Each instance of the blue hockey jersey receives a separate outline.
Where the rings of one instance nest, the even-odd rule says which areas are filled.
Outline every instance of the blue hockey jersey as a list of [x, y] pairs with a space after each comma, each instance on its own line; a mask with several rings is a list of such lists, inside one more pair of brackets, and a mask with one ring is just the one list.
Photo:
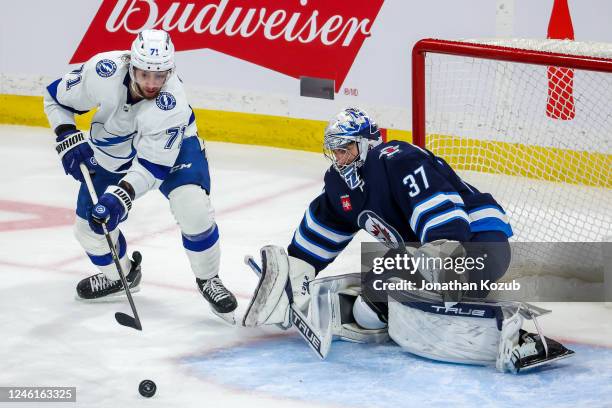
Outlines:
[[359, 170], [363, 183], [362, 187], [351, 190], [336, 170], [330, 167], [324, 178], [324, 191], [311, 202], [288, 248], [289, 255], [302, 259], [314, 266], [317, 273], [331, 263], [348, 244], [361, 228], [390, 248], [396, 248], [409, 242], [424, 243], [444, 239], [469, 242], [474, 233], [485, 231], [501, 231], [508, 237], [512, 236], [512, 230], [504, 211], [490, 194], [481, 192], [461, 179], [446, 162], [429, 151], [399, 140], [381, 144], [369, 151], [364, 164]]

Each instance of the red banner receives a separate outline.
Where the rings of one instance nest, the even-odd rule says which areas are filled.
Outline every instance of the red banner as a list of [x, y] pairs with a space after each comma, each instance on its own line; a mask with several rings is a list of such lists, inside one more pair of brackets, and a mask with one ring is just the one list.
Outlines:
[[294, 77], [306, 76], [335, 80], [335, 92], [339, 90], [355, 59], [365, 39], [371, 35], [372, 26], [385, 0], [284, 0], [104, 0], [72, 58], [70, 63], [83, 62], [99, 52], [114, 50], [128, 49], [137, 32], [147, 28], [163, 29], [169, 32], [177, 51], [211, 49], [273, 70]]

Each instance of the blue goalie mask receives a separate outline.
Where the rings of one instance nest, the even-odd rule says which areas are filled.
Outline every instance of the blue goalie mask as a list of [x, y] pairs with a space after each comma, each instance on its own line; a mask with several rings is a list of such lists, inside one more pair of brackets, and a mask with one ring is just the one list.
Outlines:
[[324, 155], [332, 162], [332, 166], [337, 170], [351, 189], [356, 189], [364, 183], [359, 173], [359, 169], [365, 162], [368, 151], [382, 142], [382, 138], [377, 124], [363, 110], [351, 107], [345, 109], [339, 113], [330, 121], [325, 130], [324, 139]]

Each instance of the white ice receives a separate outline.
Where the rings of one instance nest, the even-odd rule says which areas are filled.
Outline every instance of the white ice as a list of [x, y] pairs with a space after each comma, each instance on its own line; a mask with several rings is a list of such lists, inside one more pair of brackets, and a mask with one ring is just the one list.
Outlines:
[[[145, 329], [141, 333], [118, 325], [113, 318], [115, 311], [130, 311], [124, 298], [109, 303], [89, 304], [74, 300], [74, 289], [77, 281], [95, 272], [71, 233], [78, 184], [63, 172], [53, 148], [53, 137], [49, 129], [1, 126], [0, 204], [0, 386], [77, 386], [77, 407], [267, 407], [339, 406], [350, 407], [393, 406], [580, 406], [603, 407], [612, 405], [612, 311], [599, 304], [552, 304], [553, 313], [540, 321], [547, 336], [561, 339], [577, 349], [577, 356], [552, 369], [525, 376], [498, 375], [492, 367], [471, 367], [433, 363], [407, 355], [392, 345], [372, 346], [334, 342], [329, 361], [319, 362], [292, 330], [286, 333], [274, 328], [250, 329], [228, 326], [212, 314], [195, 287], [194, 279], [181, 245], [180, 234], [162, 194], [152, 191], [136, 202], [127, 222], [122, 226], [130, 249], [143, 253], [143, 290], [134, 297]], [[320, 192], [327, 163], [321, 154], [221, 143], [207, 143], [212, 180], [212, 195], [221, 236], [221, 278], [238, 296], [240, 317], [256, 284], [255, 277], [242, 262], [244, 254], [256, 254], [263, 244], [287, 245], [309, 201]], [[359, 271], [359, 240], [370, 240], [361, 233], [325, 274]], [[137, 393], [138, 382], [146, 378], [155, 380], [159, 390], [153, 398], [145, 399]], [[73, 405], [48, 403], [47, 407]]]

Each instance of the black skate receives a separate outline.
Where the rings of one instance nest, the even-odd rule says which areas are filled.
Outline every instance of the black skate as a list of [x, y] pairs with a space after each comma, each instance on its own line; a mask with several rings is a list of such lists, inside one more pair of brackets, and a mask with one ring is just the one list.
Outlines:
[[218, 276], [212, 277], [214, 278], [204, 280], [202, 279], [196, 278], [197, 285], [200, 292], [210, 305], [213, 312], [214, 313], [230, 324], [235, 325], [234, 311], [237, 307], [237, 301], [233, 294], [228, 289], [227, 290]]
[[[98, 273], [82, 280], [78, 284], [76, 290], [76, 299], [91, 302], [113, 300], [118, 296], [125, 295], [124, 289], [121, 280], [110, 280], [102, 273]], [[132, 255], [131, 267], [129, 272], [126, 277], [129, 284], [131, 294], [140, 291], [139, 285], [141, 280], [141, 267], [142, 255], [136, 250]]]
[[526, 371], [545, 364], [572, 356], [575, 352], [568, 349], [558, 342], [554, 340], [545, 337], [543, 342], [538, 334], [530, 333], [521, 330], [520, 335], [519, 346], [512, 351], [511, 361], [517, 374], [520, 371]]

